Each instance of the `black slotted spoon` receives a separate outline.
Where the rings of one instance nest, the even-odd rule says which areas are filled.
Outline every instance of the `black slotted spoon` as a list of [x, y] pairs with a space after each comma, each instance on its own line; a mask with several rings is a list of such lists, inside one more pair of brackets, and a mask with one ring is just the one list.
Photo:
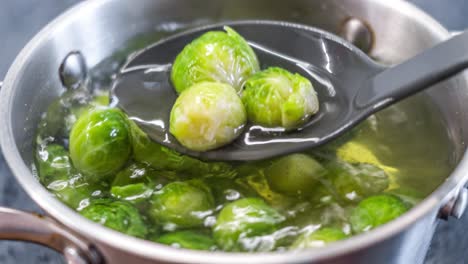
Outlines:
[[[155, 141], [182, 153], [206, 160], [246, 161], [263, 159], [304, 150], [322, 145], [344, 133], [372, 114], [457, 73], [468, 67], [468, 31], [456, 36], [416, 56], [401, 64], [388, 68], [374, 62], [364, 53], [344, 40], [334, 35], [312, 27], [285, 22], [269, 21], [238, 21], [193, 29], [158, 42], [133, 56], [123, 68], [112, 89], [112, 95], [118, 107], [122, 109]], [[254, 50], [263, 68], [270, 66], [278, 66], [303, 75], [311, 81], [318, 94], [321, 109], [302, 128], [291, 132], [248, 124], [243, 134], [232, 143], [221, 148], [205, 152], [197, 152], [191, 151], [180, 145], [174, 137], [169, 134], [169, 114], [177, 95], [170, 83], [171, 64], [183, 47], [205, 32], [213, 30], [221, 30], [225, 25], [230, 26], [245, 38]]]

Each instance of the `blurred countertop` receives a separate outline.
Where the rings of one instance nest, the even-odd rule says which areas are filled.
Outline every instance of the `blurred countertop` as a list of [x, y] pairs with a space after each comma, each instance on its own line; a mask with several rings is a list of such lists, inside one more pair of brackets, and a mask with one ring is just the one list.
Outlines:
[[[52, 19], [74, 4], [81, 1], [73, 0], [3, 0], [0, 10], [0, 78], [3, 78], [15, 57], [28, 40]], [[426, 260], [426, 264], [459, 264], [468, 263], [468, 232], [464, 232], [468, 224], [468, 213], [460, 220], [441, 221], [436, 233]], [[450, 30], [458, 31], [468, 27], [468, 0], [411, 0], [418, 6], [434, 17]], [[35, 263], [39, 264], [64, 263], [60, 255], [46, 248], [28, 243], [0, 241], [0, 264]], [[41, 212], [40, 210], [21, 188], [11, 174], [0, 153], [0, 205], [25, 210]]]

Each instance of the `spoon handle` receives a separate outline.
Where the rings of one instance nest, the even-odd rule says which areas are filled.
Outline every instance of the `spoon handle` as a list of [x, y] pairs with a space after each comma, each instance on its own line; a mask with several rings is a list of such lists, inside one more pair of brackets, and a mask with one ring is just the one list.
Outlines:
[[458, 73], [468, 67], [468, 30], [458, 35], [400, 64], [380, 72], [371, 79], [358, 91], [355, 102], [358, 107], [371, 107], [377, 110], [396, 102], [409, 96]]

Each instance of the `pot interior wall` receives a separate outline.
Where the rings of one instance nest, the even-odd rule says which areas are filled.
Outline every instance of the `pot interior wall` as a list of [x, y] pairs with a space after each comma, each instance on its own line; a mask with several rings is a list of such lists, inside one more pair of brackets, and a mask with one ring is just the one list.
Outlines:
[[[315, 0], [293, 0], [287, 1], [277, 0], [161, 0], [157, 1], [147, 0], [128, 1], [116, 0], [112, 1], [97, 1], [78, 12], [70, 13], [53, 26], [45, 36], [33, 46], [29, 46], [29, 55], [25, 61], [16, 61], [23, 64], [19, 70], [20, 78], [14, 80], [14, 103], [12, 111], [12, 125], [16, 143], [25, 162], [29, 166], [32, 161], [34, 134], [41, 113], [45, 111], [49, 103], [63, 91], [58, 74], [58, 69], [63, 58], [71, 51], [80, 50], [84, 55], [89, 66], [93, 67], [114, 53], [114, 60], [120, 60], [130, 53], [176, 30], [192, 26], [226, 20], [247, 19], [266, 19], [292, 21], [312, 25], [339, 34], [342, 30], [343, 23], [350, 17], [356, 17], [365, 21], [374, 30], [375, 42], [370, 54], [385, 63], [394, 63], [399, 62], [435, 44], [441, 39], [423, 19], [418, 19], [398, 9], [398, 5], [391, 6], [384, 1], [358, 0], [327, 1]], [[424, 115], [428, 122], [443, 122], [444, 131], [437, 131], [435, 136], [444, 136], [448, 141], [434, 146], [434, 151], [445, 151], [451, 164], [455, 165], [463, 153], [468, 123], [464, 121], [467, 110], [461, 103], [467, 99], [466, 80], [460, 77], [443, 83], [425, 93], [404, 101], [396, 107], [385, 111], [393, 111], [392, 118], [402, 114], [408, 115], [401, 122], [416, 122]], [[413, 154], [410, 150], [406, 154], [410, 159]]]

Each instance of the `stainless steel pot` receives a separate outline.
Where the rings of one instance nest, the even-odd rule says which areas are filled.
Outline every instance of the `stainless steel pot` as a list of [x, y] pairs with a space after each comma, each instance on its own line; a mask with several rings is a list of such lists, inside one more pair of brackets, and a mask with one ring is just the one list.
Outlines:
[[291, 21], [313, 25], [344, 36], [360, 45], [373, 56], [387, 63], [399, 62], [449, 37], [449, 33], [438, 23], [421, 11], [404, 1], [365, 0], [174, 0], [97, 0], [83, 2], [65, 13], [47, 26], [24, 48], [11, 67], [4, 81], [0, 97], [0, 141], [6, 160], [17, 179], [30, 196], [49, 214], [51, 218], [38, 216], [5, 208], [0, 210], [0, 238], [30, 241], [43, 244], [62, 252], [70, 263], [312, 263], [418, 263], [422, 262], [439, 218], [451, 215], [459, 218], [466, 204], [466, 192], [463, 187], [467, 181], [468, 159], [465, 154], [465, 143], [468, 139], [468, 105], [463, 103], [468, 99], [468, 79], [463, 75], [440, 84], [440, 88], [428, 90], [424, 96], [430, 99], [432, 106], [440, 110], [447, 126], [447, 131], [453, 144], [453, 158], [458, 165], [444, 183], [431, 195], [408, 213], [391, 223], [366, 234], [357, 236], [322, 249], [298, 253], [243, 254], [198, 252], [176, 249], [126, 236], [86, 220], [54, 198], [33, 176], [31, 172], [33, 135], [40, 115], [63, 88], [57, 73], [63, 58], [72, 51], [80, 50], [87, 59], [88, 65], [93, 66], [121, 48], [127, 40], [139, 33], [151, 32], [156, 29], [178, 27], [194, 22], [203, 23], [236, 19], [271, 19]]

